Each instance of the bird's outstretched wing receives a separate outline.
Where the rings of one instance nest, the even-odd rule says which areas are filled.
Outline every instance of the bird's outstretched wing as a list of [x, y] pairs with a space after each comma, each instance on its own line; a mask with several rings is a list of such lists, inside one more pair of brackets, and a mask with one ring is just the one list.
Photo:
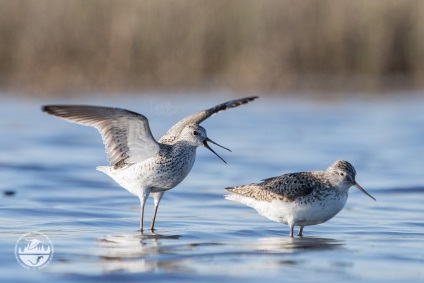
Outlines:
[[80, 105], [48, 105], [42, 107], [42, 110], [57, 117], [79, 124], [96, 128], [101, 134], [110, 165], [119, 168], [129, 164], [140, 162], [155, 155], [159, 151], [160, 147], [152, 135], [147, 118], [140, 114], [123, 109], [115, 108]]
[[259, 97], [253, 96], [251, 97], [247, 97], [239, 99], [233, 100], [217, 105], [216, 106], [206, 110], [200, 111], [189, 116], [183, 119], [177, 123], [165, 133], [159, 142], [166, 144], [171, 144], [175, 142], [180, 134], [184, 127], [192, 123], [199, 124], [216, 113], [230, 109], [249, 102]]

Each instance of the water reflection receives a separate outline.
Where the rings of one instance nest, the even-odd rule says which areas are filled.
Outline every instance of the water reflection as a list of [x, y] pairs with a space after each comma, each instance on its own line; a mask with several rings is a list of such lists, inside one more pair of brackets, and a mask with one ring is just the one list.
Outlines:
[[[231, 242], [209, 242], [194, 243], [190, 241], [181, 240], [181, 235], [157, 235], [153, 234], [147, 235], [129, 234], [127, 235], [113, 235], [98, 239], [97, 241], [100, 247], [100, 259], [104, 273], [119, 272], [148, 272], [157, 271], [190, 272], [192, 268], [196, 268], [196, 264], [188, 264], [187, 260], [198, 263], [207, 258], [214, 258], [218, 257], [225, 260], [237, 259], [241, 254], [243, 257], [252, 255], [254, 259], [258, 254], [290, 254], [298, 252], [332, 250], [344, 249], [345, 241], [328, 238], [310, 237], [300, 238], [278, 237], [264, 237], [256, 239], [252, 241], [247, 240], [235, 245]], [[286, 259], [278, 258], [277, 265], [297, 264], [291, 259]]]
[[107, 273], [120, 271], [133, 272], [146, 272], [158, 270], [179, 271], [185, 270], [184, 268], [178, 265], [178, 262], [166, 261], [160, 261], [154, 258], [155, 256], [162, 253], [161, 248], [161, 241], [166, 240], [177, 240], [182, 236], [178, 235], [169, 235], [151, 234], [147, 235], [133, 234], [127, 234], [125, 235], [111, 235], [104, 238], [96, 239], [100, 246], [100, 260], [103, 264], [103, 271]]
[[344, 248], [345, 242], [341, 240], [332, 239], [330, 238], [308, 237], [300, 238], [296, 237], [292, 238], [288, 237], [263, 237], [255, 241], [253, 245], [254, 249], [259, 251], [274, 252], [293, 252], [297, 251], [330, 250], [336, 250]]

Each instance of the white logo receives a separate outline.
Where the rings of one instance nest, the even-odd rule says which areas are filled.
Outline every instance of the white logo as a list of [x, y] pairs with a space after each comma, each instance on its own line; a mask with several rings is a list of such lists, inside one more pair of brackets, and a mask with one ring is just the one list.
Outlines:
[[49, 238], [44, 234], [39, 232], [33, 231], [34, 232], [29, 232], [21, 236], [17, 241], [15, 245], [15, 256], [17, 260], [21, 266], [27, 269], [36, 270], [41, 269], [45, 267], [49, 264], [53, 257], [54, 251], [53, 245]]

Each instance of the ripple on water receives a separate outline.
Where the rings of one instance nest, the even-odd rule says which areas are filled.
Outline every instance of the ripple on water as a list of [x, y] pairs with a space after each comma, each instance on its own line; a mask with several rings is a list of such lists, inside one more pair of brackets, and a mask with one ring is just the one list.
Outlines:
[[[299, 281], [316, 282], [343, 281], [416, 282], [424, 280], [422, 265], [424, 256], [424, 191], [421, 165], [418, 157], [424, 155], [423, 101], [393, 100], [370, 102], [357, 101], [316, 103], [300, 100], [271, 100], [264, 96], [255, 105], [217, 115], [204, 123], [211, 138], [233, 150], [222, 155], [229, 164], [224, 164], [209, 152], [200, 148], [195, 166], [188, 177], [176, 188], [166, 193], [159, 207], [156, 236], [147, 231], [143, 236], [137, 231], [139, 218], [139, 200], [118, 186], [105, 175], [96, 171], [95, 166], [107, 164], [100, 138], [95, 130], [65, 123], [46, 116], [39, 111], [40, 101], [23, 105], [13, 101], [0, 105], [0, 120], [4, 128], [4, 138], [0, 146], [0, 174], [2, 181], [0, 185], [0, 227], [2, 238], [0, 249], [1, 278], [5, 282], [109, 282], [123, 281], [188, 282], [233, 282], [240, 279], [244, 282], [282, 281]], [[288, 226], [267, 220], [250, 208], [223, 200], [224, 187], [254, 182], [288, 172], [322, 170], [337, 159], [348, 159], [357, 169], [359, 183], [377, 198], [376, 202], [368, 200], [359, 192], [352, 190], [344, 210], [325, 224], [305, 228], [305, 238], [288, 238]], [[41, 271], [27, 272], [15, 260], [13, 251], [16, 240], [23, 234], [34, 230], [43, 231], [55, 245], [55, 256], [50, 265]], [[177, 119], [191, 112], [192, 105], [213, 105], [217, 98], [185, 105], [179, 99], [163, 98], [175, 106]], [[132, 97], [124, 101], [132, 110], [152, 114], [143, 97]], [[151, 114], [152, 129], [158, 133], [173, 123]], [[122, 101], [81, 101], [90, 104], [120, 105]], [[153, 211], [152, 200], [147, 200], [146, 219], [148, 225]], [[8, 109], [24, 109], [27, 115], [23, 116]], [[9, 126], [18, 122], [19, 129]]]

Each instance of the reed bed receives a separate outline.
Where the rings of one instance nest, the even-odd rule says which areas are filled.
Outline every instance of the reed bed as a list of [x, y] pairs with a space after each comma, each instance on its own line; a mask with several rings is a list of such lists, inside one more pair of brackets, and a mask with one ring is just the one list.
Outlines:
[[248, 0], [181, 1], [171, 0], [119, 1], [99, 0], [24, 0], [6, 1], [0, 0], [0, 89], [19, 89], [49, 93], [85, 90], [136, 91], [150, 89], [225, 88], [247, 90], [282, 91], [292, 89], [303, 89], [380, 91], [401, 88], [420, 90], [424, 89], [424, 1], [400, 0], [322, 0], [283, 1], [269, 0], [260, 1]]

